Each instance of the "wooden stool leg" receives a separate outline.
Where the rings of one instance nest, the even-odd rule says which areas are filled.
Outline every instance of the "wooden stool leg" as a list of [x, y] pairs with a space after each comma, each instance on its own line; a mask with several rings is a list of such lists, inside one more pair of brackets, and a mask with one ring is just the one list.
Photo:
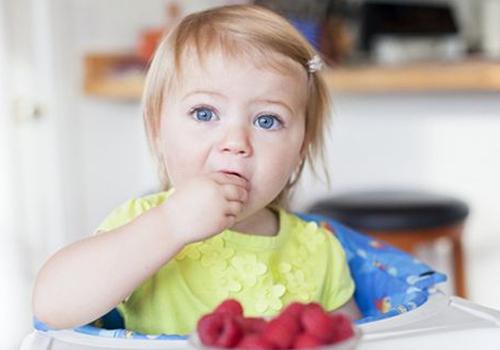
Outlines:
[[452, 240], [453, 269], [454, 270], [455, 286], [455, 291], [458, 296], [465, 298], [467, 297], [465, 282], [464, 262], [463, 249], [461, 237], [453, 237]]

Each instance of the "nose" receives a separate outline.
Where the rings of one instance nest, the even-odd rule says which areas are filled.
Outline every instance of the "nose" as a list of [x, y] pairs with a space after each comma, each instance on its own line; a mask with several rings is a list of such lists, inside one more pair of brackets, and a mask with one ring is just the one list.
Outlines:
[[222, 153], [231, 154], [242, 156], [250, 156], [252, 153], [252, 149], [249, 132], [244, 126], [232, 126], [225, 132], [220, 144], [219, 149]]

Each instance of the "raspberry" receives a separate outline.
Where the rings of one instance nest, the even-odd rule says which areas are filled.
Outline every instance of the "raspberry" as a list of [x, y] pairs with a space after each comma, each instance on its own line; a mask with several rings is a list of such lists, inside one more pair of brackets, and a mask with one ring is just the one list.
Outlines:
[[230, 315], [224, 314], [224, 323], [223, 328], [217, 341], [216, 345], [220, 347], [230, 348], [235, 346], [241, 339], [243, 335], [242, 331], [237, 321], [234, 317]]
[[243, 316], [243, 308], [239, 301], [238, 301], [234, 299], [227, 299], [217, 306], [217, 308], [212, 312], [215, 313], [228, 313], [235, 316]]
[[323, 342], [312, 335], [308, 333], [303, 333], [299, 335], [298, 335], [294, 342], [292, 349], [312, 349], [323, 345]]
[[333, 339], [335, 327], [335, 321], [330, 314], [325, 311], [319, 304], [313, 303], [312, 304], [308, 304], [302, 314], [301, 319], [302, 324], [305, 331], [306, 332], [314, 336], [320, 340], [325, 344], [330, 343]]
[[257, 350], [271, 350], [273, 349], [273, 345], [263, 338], [261, 337], [257, 334], [249, 334], [244, 337], [237, 346], [238, 349]]
[[284, 314], [296, 317], [300, 317], [302, 313], [305, 309], [306, 308], [305, 304], [304, 304], [297, 302], [293, 302], [291, 303], [285, 307], [281, 313], [281, 315], [285, 315]]
[[261, 333], [265, 327], [267, 323], [265, 319], [258, 317], [247, 317], [245, 318], [241, 318], [239, 321], [244, 334]]
[[208, 314], [199, 319], [197, 326], [197, 331], [201, 342], [205, 345], [215, 345], [217, 341], [224, 323], [224, 319], [223, 315], [219, 314]]
[[235, 346], [240, 340], [242, 336], [242, 331], [238, 322], [232, 315], [225, 313], [214, 313], [203, 316], [199, 321], [197, 327], [198, 332], [201, 342], [205, 345], [212, 346], [212, 345], [229, 348]]
[[296, 335], [300, 329], [299, 325], [297, 321], [293, 316], [285, 315], [280, 315], [267, 323], [262, 333], [262, 337], [273, 345], [279, 349], [288, 349], [293, 343], [294, 339]]
[[333, 338], [332, 336], [334, 342], [340, 342], [350, 338], [354, 335], [354, 330], [350, 319], [347, 315], [340, 313], [336, 313], [331, 316], [335, 325], [333, 333]]
[[311, 309], [318, 310], [324, 311], [322, 305], [316, 302], [311, 302], [305, 305], [304, 304], [304, 309], [313, 310]]
[[200, 340], [204, 345], [225, 348], [236, 348], [247, 350], [274, 350], [297, 349], [311, 349], [330, 344], [341, 342], [354, 336], [354, 329], [350, 317], [342, 313], [329, 314], [318, 302], [303, 304], [296, 302], [290, 304], [276, 317], [268, 321], [261, 317], [244, 317], [242, 305], [236, 299], [228, 299], [223, 302], [210, 314], [205, 315], [198, 321], [197, 328]]

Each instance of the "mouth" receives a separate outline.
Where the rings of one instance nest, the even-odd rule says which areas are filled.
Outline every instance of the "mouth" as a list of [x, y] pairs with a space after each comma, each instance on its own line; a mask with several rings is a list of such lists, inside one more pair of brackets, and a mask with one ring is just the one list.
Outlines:
[[248, 181], [248, 179], [240, 173], [236, 171], [230, 170], [221, 170], [220, 172], [228, 175], [232, 175], [237, 176], [247, 181]]

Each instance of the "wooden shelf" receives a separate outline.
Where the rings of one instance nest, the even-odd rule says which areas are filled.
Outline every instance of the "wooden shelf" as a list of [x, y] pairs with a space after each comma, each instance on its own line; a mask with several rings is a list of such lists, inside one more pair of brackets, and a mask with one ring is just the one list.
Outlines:
[[143, 88], [146, 68], [146, 63], [132, 54], [93, 54], [85, 56], [84, 61], [84, 90], [87, 95], [122, 100], [137, 100], [141, 97]]
[[325, 78], [329, 87], [335, 91], [344, 92], [398, 92], [451, 91], [500, 91], [500, 62], [490, 62], [477, 60], [460, 62], [442, 62], [422, 63], [393, 67], [372, 66], [351, 68], [343, 68], [333, 69], [325, 72]]
[[[334, 92], [372, 93], [387, 92], [459, 91], [493, 91], [500, 92], [500, 61], [491, 61], [472, 60], [463, 62], [449, 63], [420, 63], [395, 67], [375, 66], [345, 67], [329, 68], [322, 71], [328, 86]], [[92, 54], [85, 57], [85, 69], [84, 90], [87, 95], [123, 100], [139, 100], [142, 94], [146, 66], [145, 62], [131, 54]]]

